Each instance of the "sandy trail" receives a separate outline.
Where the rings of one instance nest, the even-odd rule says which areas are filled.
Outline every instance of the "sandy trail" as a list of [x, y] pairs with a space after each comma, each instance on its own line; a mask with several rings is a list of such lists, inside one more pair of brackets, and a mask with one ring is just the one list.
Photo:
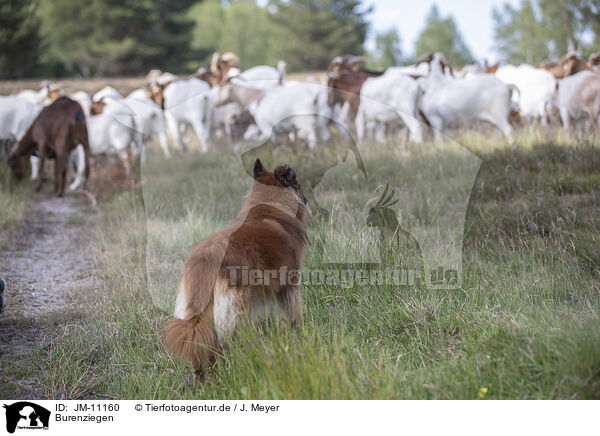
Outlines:
[[16, 394], [19, 398], [40, 399], [45, 396], [44, 388], [38, 385], [33, 367], [32, 354], [36, 349], [47, 345], [57, 326], [77, 317], [78, 304], [73, 297], [73, 291], [93, 286], [93, 258], [90, 248], [90, 227], [92, 219], [85, 213], [90, 208], [73, 195], [62, 198], [50, 197], [46, 194], [39, 194], [29, 205], [21, 232], [10, 240], [9, 249], [0, 254], [0, 275], [6, 279], [7, 287], [5, 295], [7, 306], [0, 318], [0, 398], [13, 398]]

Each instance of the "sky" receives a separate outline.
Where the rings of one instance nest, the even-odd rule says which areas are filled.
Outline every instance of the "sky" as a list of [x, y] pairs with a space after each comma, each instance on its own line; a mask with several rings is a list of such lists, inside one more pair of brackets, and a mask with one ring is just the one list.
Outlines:
[[368, 49], [374, 48], [374, 38], [376, 33], [396, 27], [402, 40], [402, 47], [404, 55], [413, 53], [415, 42], [424, 25], [426, 16], [433, 4], [437, 4], [442, 17], [452, 13], [465, 42], [475, 57], [480, 61], [487, 58], [492, 64], [498, 59], [498, 53], [494, 50], [492, 8], [500, 8], [505, 2], [517, 7], [521, 0], [425, 0], [421, 1], [393, 0], [364, 0], [365, 5], [374, 5], [374, 11], [368, 16], [371, 23], [371, 31], [366, 45]]

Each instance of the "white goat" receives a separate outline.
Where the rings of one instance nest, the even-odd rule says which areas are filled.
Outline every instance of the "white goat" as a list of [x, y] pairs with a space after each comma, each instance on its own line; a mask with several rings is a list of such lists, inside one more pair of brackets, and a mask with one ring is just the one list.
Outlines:
[[536, 68], [527, 64], [523, 64], [519, 66], [508, 65], [499, 67], [495, 75], [505, 83], [515, 85], [519, 91], [518, 93], [513, 93], [512, 99], [514, 104], [518, 106], [519, 110], [521, 116], [529, 121], [540, 120], [543, 126], [547, 125], [548, 119], [548, 110], [551, 104], [553, 96], [555, 92], [557, 82], [553, 74], [544, 69]]
[[252, 115], [261, 134], [261, 139], [267, 139], [271, 137], [276, 141], [281, 139], [283, 135], [293, 133], [298, 137], [306, 141], [312, 150], [319, 140], [326, 141], [330, 138], [327, 123], [332, 111], [327, 104], [327, 87], [323, 84], [303, 82], [289, 82], [267, 90], [263, 98], [251, 104], [248, 109]]
[[210, 129], [214, 107], [215, 93], [216, 89], [212, 90], [208, 84], [200, 79], [193, 78], [186, 80], [180, 80], [169, 84], [164, 90], [164, 104], [165, 108], [164, 112], [169, 133], [177, 142], [180, 146], [182, 150], [186, 148], [181, 136], [182, 130], [188, 125], [192, 127], [201, 144], [202, 150], [204, 152], [208, 151]]
[[117, 100], [122, 99], [123, 95], [113, 87], [109, 85], [107, 85], [93, 95], [92, 102], [98, 102], [108, 98], [111, 98]]
[[86, 116], [86, 117], [90, 115], [90, 110], [92, 102], [90, 95], [83, 91], [77, 91], [69, 97], [76, 101], [80, 104]]
[[18, 96], [0, 96], [0, 139], [7, 140], [14, 142], [19, 141], [23, 136], [33, 121], [37, 116], [43, 107]]
[[360, 92], [360, 102], [355, 122], [359, 142], [364, 140], [367, 135], [375, 135], [376, 140], [382, 143], [385, 139], [381, 127], [400, 118], [410, 133], [410, 139], [416, 143], [422, 142], [423, 138], [421, 123], [417, 118], [418, 112], [418, 103], [420, 95], [420, 89], [416, 80], [405, 74], [393, 70], [379, 77], [370, 78], [365, 81]]
[[434, 129], [436, 138], [440, 139], [445, 127], [450, 126], [465, 126], [477, 120], [488, 122], [500, 129], [510, 142], [512, 142], [512, 129], [508, 121], [511, 108], [511, 99], [512, 91], [511, 87], [492, 75], [483, 75], [467, 79], [455, 79], [444, 74], [443, 69], [443, 55], [435, 53], [430, 63], [431, 71], [429, 75], [419, 79], [419, 83], [424, 93], [420, 100], [420, 108]]
[[152, 99], [148, 97], [145, 90], [140, 88], [134, 91], [120, 101], [132, 111], [136, 129], [142, 136], [142, 141], [148, 141], [155, 133], [166, 158], [170, 157], [166, 132], [165, 117], [162, 110]]
[[563, 126], [567, 131], [571, 128], [572, 121], [577, 121], [582, 119], [586, 119], [598, 127], [599, 120], [598, 118], [600, 114], [600, 74], [589, 70], [585, 70], [564, 78], [559, 81], [556, 104], [557, 104]]
[[285, 63], [281, 61], [278, 64], [278, 69], [264, 65], [254, 67], [239, 73], [232, 73], [233, 68], [228, 74], [227, 80], [218, 88], [218, 92], [216, 96], [215, 104], [219, 106], [234, 102], [247, 109], [251, 103], [260, 99], [266, 90], [282, 84], [285, 74]]

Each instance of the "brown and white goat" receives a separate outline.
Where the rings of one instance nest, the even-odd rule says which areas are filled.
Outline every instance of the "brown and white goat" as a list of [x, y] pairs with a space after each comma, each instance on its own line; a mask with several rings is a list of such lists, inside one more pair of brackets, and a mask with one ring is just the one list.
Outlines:
[[37, 155], [40, 159], [40, 172], [37, 179], [36, 190], [40, 190], [43, 179], [45, 158], [55, 159], [55, 190], [59, 196], [63, 195], [66, 181], [67, 165], [71, 151], [80, 144], [84, 147], [85, 159], [85, 184], [89, 175], [89, 144], [87, 127], [84, 112], [79, 104], [67, 97], [60, 97], [50, 105], [44, 108], [33, 122], [23, 137], [12, 149], [8, 157], [8, 163], [17, 179], [20, 180], [24, 175], [28, 167], [30, 156]]

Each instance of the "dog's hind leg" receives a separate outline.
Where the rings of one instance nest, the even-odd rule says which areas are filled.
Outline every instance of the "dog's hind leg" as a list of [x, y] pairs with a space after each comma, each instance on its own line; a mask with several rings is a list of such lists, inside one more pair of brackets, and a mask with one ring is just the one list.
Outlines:
[[240, 316], [243, 311], [243, 303], [240, 294], [237, 289], [229, 284], [227, 280], [221, 278], [216, 281], [214, 291], [213, 309], [215, 329], [217, 334], [217, 343], [220, 348], [225, 348], [225, 340], [233, 335]]
[[302, 300], [299, 286], [287, 286], [286, 288], [282, 289], [277, 296], [277, 300], [292, 327], [299, 328], [302, 316]]

